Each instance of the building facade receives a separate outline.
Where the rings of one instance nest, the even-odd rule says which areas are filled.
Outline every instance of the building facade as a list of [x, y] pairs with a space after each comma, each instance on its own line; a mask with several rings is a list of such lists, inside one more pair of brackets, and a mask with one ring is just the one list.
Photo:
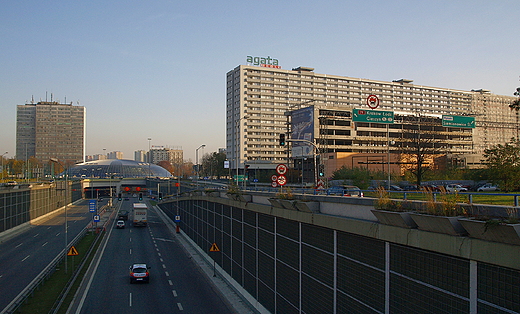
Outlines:
[[107, 159], [123, 159], [123, 152], [117, 151], [112, 151], [114, 152], [109, 152], [107, 155]]
[[162, 147], [152, 147], [149, 152], [149, 161], [154, 164], [156, 164], [162, 161], [169, 161], [171, 165], [179, 165], [183, 163], [183, 151], [179, 149], [174, 149], [168, 148]]
[[[325, 124], [314, 129], [315, 142], [325, 151], [338, 152], [388, 153], [388, 134], [396, 136], [403, 133], [403, 125], [422, 126], [423, 131], [442, 135], [443, 152], [477, 156], [481, 155], [485, 149], [495, 144], [504, 143], [519, 135], [518, 113], [510, 109], [509, 105], [516, 97], [496, 95], [482, 89], [466, 91], [415, 85], [412, 80], [381, 81], [315, 73], [313, 68], [301, 67], [290, 70], [262, 66], [240, 65], [227, 73], [226, 134], [226, 153], [232, 169], [244, 169], [245, 165], [251, 165], [259, 169], [274, 169], [277, 164], [287, 162], [290, 158], [288, 146], [279, 146], [279, 133], [290, 133], [290, 112], [311, 105], [321, 110], [317, 117]], [[351, 115], [354, 109], [370, 109], [366, 99], [371, 95], [376, 95], [380, 103], [376, 110], [393, 112], [398, 123], [391, 126], [389, 133], [384, 125], [353, 122]], [[475, 126], [468, 129], [464, 128], [440, 129], [443, 115], [475, 118]], [[348, 112], [348, 117], [330, 119], [331, 112]]]
[[85, 130], [86, 108], [82, 106], [74, 106], [71, 104], [60, 104], [59, 102], [51, 101], [26, 104], [17, 106], [16, 159], [26, 160], [33, 156], [41, 162], [46, 162], [51, 158], [56, 158], [62, 162], [67, 163], [75, 163], [79, 161], [84, 161], [85, 151]]

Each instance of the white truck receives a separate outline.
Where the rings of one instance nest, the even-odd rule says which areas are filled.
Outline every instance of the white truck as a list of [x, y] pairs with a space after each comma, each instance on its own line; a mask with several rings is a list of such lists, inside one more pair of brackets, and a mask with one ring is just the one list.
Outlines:
[[134, 203], [133, 206], [133, 226], [146, 226], [147, 224], [147, 205], [143, 203]]

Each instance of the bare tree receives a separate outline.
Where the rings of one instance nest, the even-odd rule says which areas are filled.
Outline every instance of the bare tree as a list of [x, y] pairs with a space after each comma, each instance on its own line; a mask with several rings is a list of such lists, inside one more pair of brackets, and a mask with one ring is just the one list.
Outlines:
[[398, 144], [400, 147], [400, 162], [405, 170], [410, 172], [415, 179], [416, 186], [420, 187], [425, 175], [434, 168], [434, 157], [439, 154], [441, 148], [438, 142], [436, 128], [442, 127], [442, 120], [433, 117], [409, 116], [400, 118], [409, 123], [403, 123], [402, 136]]

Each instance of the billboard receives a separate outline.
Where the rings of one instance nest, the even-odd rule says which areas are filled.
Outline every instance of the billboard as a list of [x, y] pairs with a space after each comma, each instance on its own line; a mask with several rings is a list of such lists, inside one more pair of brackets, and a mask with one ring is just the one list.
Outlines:
[[[290, 139], [293, 140], [303, 140], [311, 142], [314, 142], [314, 106], [310, 106], [305, 108], [304, 108], [293, 111], [291, 117], [292, 115], [291, 129], [292, 131]], [[312, 145], [303, 141], [292, 141], [292, 157], [302, 157], [313, 156], [314, 153]]]

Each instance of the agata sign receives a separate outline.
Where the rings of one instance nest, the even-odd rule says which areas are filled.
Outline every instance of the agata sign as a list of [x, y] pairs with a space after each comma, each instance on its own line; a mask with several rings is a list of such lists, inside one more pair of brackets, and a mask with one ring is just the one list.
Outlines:
[[274, 59], [269, 56], [267, 58], [263, 57], [259, 57], [247, 56], [246, 62], [254, 65], [267, 67], [272, 68], [281, 68], [278, 63], [278, 59]]

